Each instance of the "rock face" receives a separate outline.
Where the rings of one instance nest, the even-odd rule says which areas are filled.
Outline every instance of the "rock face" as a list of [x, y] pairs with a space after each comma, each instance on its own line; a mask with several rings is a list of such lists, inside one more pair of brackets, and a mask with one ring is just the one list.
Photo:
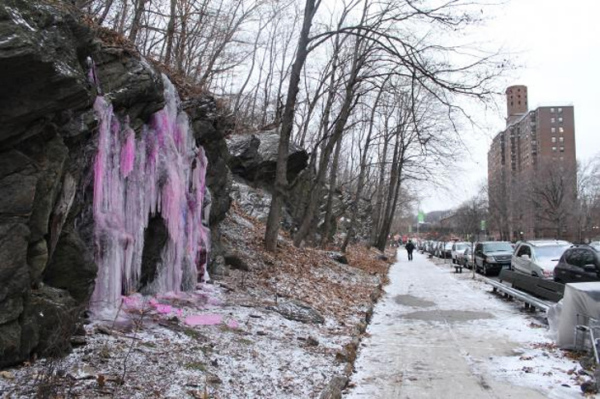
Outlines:
[[[165, 104], [163, 79], [157, 71], [133, 52], [104, 43], [64, 4], [32, 0], [5, 0], [0, 3], [0, 243], [0, 368], [26, 360], [31, 354], [58, 355], [70, 349], [70, 338], [80, 314], [88, 305], [98, 271], [95, 254], [94, 191], [94, 162], [96, 158], [99, 122], [92, 105], [99, 94], [109, 101], [119, 119], [128, 120], [134, 137], [142, 135], [142, 129]], [[207, 97], [189, 101], [185, 107], [191, 114], [197, 143], [206, 145], [208, 161], [216, 167], [208, 170], [207, 183], [213, 192], [211, 221], [222, 219], [230, 204], [229, 193], [230, 182], [224, 133], [227, 129], [226, 120], [219, 118], [215, 100]], [[151, 281], [157, 254], [148, 250], [145, 254], [144, 278]], [[154, 223], [151, 232], [164, 232], [164, 226]], [[160, 245], [161, 237], [159, 233], [152, 245]]]
[[[233, 173], [241, 177], [250, 182], [258, 185], [262, 184], [271, 185], [274, 183], [279, 142], [279, 136], [277, 132], [264, 132], [256, 134], [233, 136], [227, 142], [230, 154], [229, 166]], [[304, 149], [290, 142], [287, 171], [288, 182], [292, 182], [307, 165], [308, 155]]]

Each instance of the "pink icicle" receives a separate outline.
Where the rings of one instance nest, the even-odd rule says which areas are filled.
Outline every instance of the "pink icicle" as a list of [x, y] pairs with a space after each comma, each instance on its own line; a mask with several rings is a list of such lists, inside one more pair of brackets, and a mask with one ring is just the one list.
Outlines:
[[134, 165], [135, 157], [135, 134], [132, 129], [128, 128], [126, 132], [126, 136], [124, 145], [121, 150], [120, 169], [122, 177], [127, 177], [133, 169]]

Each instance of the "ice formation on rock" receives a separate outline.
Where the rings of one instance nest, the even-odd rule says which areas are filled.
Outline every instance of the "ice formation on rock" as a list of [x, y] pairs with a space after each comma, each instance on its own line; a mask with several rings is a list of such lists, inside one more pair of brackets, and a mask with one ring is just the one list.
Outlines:
[[[95, 226], [95, 256], [99, 270], [90, 308], [96, 312], [118, 308], [123, 295], [140, 291], [145, 293], [172, 292], [193, 289], [198, 279], [208, 280], [206, 267], [209, 244], [209, 231], [207, 225], [209, 207], [205, 205], [205, 196], [208, 192], [205, 181], [207, 161], [203, 148], [196, 146], [186, 113], [178, 111], [179, 99], [171, 82], [163, 75], [166, 106], [154, 115], [149, 125], [143, 127], [139, 138], [128, 125], [128, 121], [119, 119], [115, 114], [110, 103], [102, 96], [97, 97], [94, 107], [99, 123], [97, 152], [94, 164], [94, 188], [93, 207]], [[145, 234], [150, 218], [158, 215], [163, 219], [168, 235], [151, 281], [142, 286], [141, 279]]]

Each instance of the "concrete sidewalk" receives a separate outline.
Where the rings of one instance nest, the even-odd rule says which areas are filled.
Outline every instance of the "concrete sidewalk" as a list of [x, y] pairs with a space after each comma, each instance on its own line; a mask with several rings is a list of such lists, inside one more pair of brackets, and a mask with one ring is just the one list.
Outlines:
[[515, 303], [506, 303], [493, 295], [479, 282], [472, 281], [470, 273], [456, 274], [450, 265], [435, 265], [423, 255], [415, 252], [414, 262], [407, 261], [406, 252], [400, 250], [400, 261], [390, 268], [390, 283], [386, 288], [386, 293], [377, 306], [367, 336], [363, 341], [356, 364], [356, 370], [345, 398], [527, 398], [531, 399], [551, 397], [561, 398], [582, 397], [578, 387], [565, 387], [554, 383], [546, 388], [519, 386], [509, 379], [491, 375], [486, 364], [496, 357], [519, 357], [524, 338], [535, 341], [538, 334], [543, 342], [543, 331], [528, 331], [533, 318], [521, 312]]

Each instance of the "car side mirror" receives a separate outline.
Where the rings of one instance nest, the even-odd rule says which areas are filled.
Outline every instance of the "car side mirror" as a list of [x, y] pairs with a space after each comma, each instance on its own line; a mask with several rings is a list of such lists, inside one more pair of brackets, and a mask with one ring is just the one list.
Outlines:
[[592, 272], [590, 273], [596, 272], [596, 266], [593, 264], [586, 264], [584, 267], [584, 271], [587, 272]]
[[520, 256], [522, 259], [526, 260], [530, 260], [530, 256], [526, 254], [524, 254]]

